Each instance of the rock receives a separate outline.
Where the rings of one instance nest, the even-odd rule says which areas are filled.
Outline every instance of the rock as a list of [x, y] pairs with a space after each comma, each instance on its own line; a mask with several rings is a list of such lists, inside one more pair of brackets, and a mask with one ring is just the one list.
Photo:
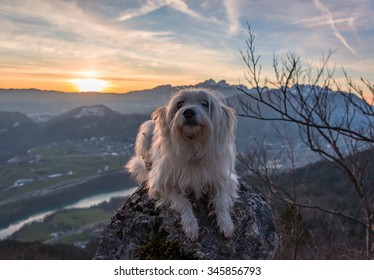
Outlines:
[[194, 242], [189, 241], [185, 236], [179, 223], [179, 215], [175, 212], [166, 207], [155, 208], [154, 201], [149, 200], [146, 187], [141, 187], [129, 198], [121, 209], [113, 216], [110, 224], [99, 238], [95, 259], [202, 259], [206, 260], [217, 259], [270, 259], [274, 258], [278, 242], [275, 223], [269, 206], [260, 193], [242, 182], [240, 182], [239, 198], [234, 207], [233, 219], [236, 227], [235, 236], [231, 239], [225, 239], [219, 233], [214, 222], [214, 217], [208, 217], [209, 210], [208, 201], [204, 198], [194, 203], [194, 212], [199, 222], [200, 231], [198, 239]]

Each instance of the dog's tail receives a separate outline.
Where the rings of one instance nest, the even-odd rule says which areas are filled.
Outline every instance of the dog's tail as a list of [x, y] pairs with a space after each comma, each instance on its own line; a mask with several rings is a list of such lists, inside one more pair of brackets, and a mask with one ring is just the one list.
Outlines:
[[144, 183], [148, 178], [148, 173], [151, 169], [152, 163], [150, 157], [150, 149], [151, 149], [153, 133], [155, 124], [153, 120], [150, 120], [145, 122], [140, 126], [135, 145], [135, 154], [125, 166], [126, 170], [130, 173], [131, 177], [135, 180], [140, 184]]
[[130, 160], [125, 166], [126, 170], [130, 173], [131, 177], [135, 180], [140, 184], [144, 183], [147, 179], [148, 175], [146, 164], [142, 157], [138, 155], [134, 155]]

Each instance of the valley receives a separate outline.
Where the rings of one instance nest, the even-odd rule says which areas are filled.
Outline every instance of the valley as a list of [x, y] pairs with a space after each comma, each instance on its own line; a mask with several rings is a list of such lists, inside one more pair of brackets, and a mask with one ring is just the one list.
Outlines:
[[[14, 224], [21, 223], [25, 220], [30, 220], [30, 216], [40, 215], [42, 213], [58, 213], [62, 209], [83, 199], [93, 197], [99, 194], [123, 192], [135, 186], [130, 181], [122, 166], [132, 152], [132, 146], [124, 146], [111, 142], [104, 151], [94, 148], [104, 140], [96, 142], [92, 139], [88, 141], [64, 141], [60, 143], [54, 143], [33, 148], [24, 155], [14, 157], [1, 165], [1, 176], [5, 179], [1, 181], [0, 210], [0, 228], [0, 238], [6, 237], [10, 234], [9, 229], [14, 228]], [[86, 215], [92, 217], [93, 221], [88, 224], [84, 223], [79, 226], [86, 227], [85, 232], [94, 230], [90, 225], [97, 229], [101, 229], [108, 223], [113, 211], [106, 211], [97, 216], [97, 209], [86, 208]], [[17, 234], [9, 238], [20, 240], [33, 240], [34, 233], [27, 238], [18, 238]], [[26, 230], [26, 237], [29, 232], [29, 227], [25, 223], [19, 232]], [[60, 237], [63, 233], [58, 233], [58, 228], [49, 227]], [[36, 225], [40, 226], [44, 223], [34, 223], [30, 225], [31, 230]], [[46, 231], [46, 237], [54, 233]], [[76, 240], [70, 238], [73, 245]], [[67, 221], [64, 226], [71, 226]]]
[[[169, 86], [161, 86], [154, 89], [120, 95], [94, 93], [74, 94], [74, 99], [65, 93], [19, 90], [0, 90], [0, 237], [2, 246], [13, 248], [20, 246], [17, 242], [31, 242], [26, 246], [34, 246], [32, 242], [39, 242], [37, 248], [45, 248], [42, 246], [61, 244], [84, 250], [93, 250], [96, 237], [110, 222], [110, 218], [125, 201], [125, 196], [130, 195], [136, 185], [131, 180], [123, 167], [133, 153], [136, 135], [140, 124], [149, 118], [152, 111], [165, 103], [176, 88]], [[305, 170], [298, 169], [302, 174], [315, 168], [319, 170], [319, 163], [313, 167], [307, 165], [319, 160], [304, 143], [296, 126], [264, 121], [238, 116], [236, 139], [238, 153], [245, 155], [246, 151], [260, 145], [267, 151], [268, 158], [261, 164], [265, 166], [273, 163], [278, 172], [286, 172], [294, 164], [293, 168], [300, 168], [306, 165]], [[326, 175], [324, 166], [319, 174], [309, 179], [306, 175], [300, 176], [300, 196], [307, 200], [323, 201], [328, 205], [335, 204], [339, 210], [343, 205], [331, 201], [335, 190], [346, 192], [349, 187], [343, 184], [339, 174]], [[229, 104], [242, 114], [242, 102], [246, 102], [245, 96], [239, 94], [238, 86], [209, 80], [194, 86], [211, 88], [224, 96]], [[291, 146], [295, 162], [290, 162], [286, 152]], [[314, 183], [324, 176], [328, 176], [326, 182], [334, 182], [328, 185], [323, 182]], [[251, 174], [242, 169], [240, 176], [244, 179]], [[283, 142], [279, 132], [288, 138], [288, 143]], [[254, 181], [256, 188], [261, 189], [261, 183]], [[72, 249], [61, 247], [61, 253]], [[353, 214], [357, 214], [357, 210], [350, 205]], [[338, 99], [336, 109], [341, 106]], [[336, 110], [337, 118], [340, 111]]]
[[[50, 243], [66, 243], [82, 247], [90, 241], [94, 240], [93, 236], [108, 224], [118, 204], [112, 209], [103, 210], [94, 205], [107, 202], [114, 196], [121, 195], [120, 202], [124, 202], [123, 196], [129, 194], [134, 186], [122, 167], [133, 152], [133, 145], [138, 127], [148, 116], [125, 116], [114, 112], [103, 106], [82, 107], [51, 119], [43, 123], [33, 121], [21, 113], [3, 112], [0, 122], [2, 134], [0, 150], [2, 157], [0, 164], [0, 239], [5, 238], [24, 241], [40, 241]], [[80, 220], [72, 224], [71, 220], [59, 219], [60, 228], [51, 217], [65, 212], [70, 210], [73, 216], [82, 211], [87, 219]], [[48, 220], [50, 226], [41, 231], [38, 227], [46, 225]], [[82, 208], [79, 202], [87, 200]], [[108, 194], [103, 198], [101, 194]], [[66, 209], [73, 207], [78, 209]]]

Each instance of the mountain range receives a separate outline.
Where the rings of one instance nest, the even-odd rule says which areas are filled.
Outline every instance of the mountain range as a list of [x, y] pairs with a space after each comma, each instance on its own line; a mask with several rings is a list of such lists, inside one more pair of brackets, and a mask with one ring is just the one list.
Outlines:
[[228, 85], [225, 81], [216, 82], [212, 80], [207, 80], [205, 82], [189, 86], [179, 86], [173, 87], [170, 85], [164, 85], [151, 89], [139, 91], [135, 91], [122, 94], [116, 94], [92, 92], [78, 93], [69, 93], [53, 91], [44, 91], [36, 89], [0, 89], [0, 111], [17, 112], [23, 113], [37, 122], [45, 121], [54, 116], [68, 112], [77, 107], [83, 106], [104, 105], [122, 114], [150, 114], [155, 108], [164, 104], [168, 101], [170, 95], [178, 89], [188, 87], [202, 87], [214, 89], [219, 91], [227, 97], [238, 95], [237, 86]]
[[[238, 85], [231, 85], [223, 81], [216, 82], [211, 79], [191, 86], [178, 86], [164, 85], [151, 89], [140, 91], [129, 92], [125, 94], [113, 94], [92, 92], [88, 93], [67, 93], [51, 91], [42, 91], [34, 89], [25, 90], [15, 89], [0, 89], [0, 159], [9, 158], [38, 144], [67, 140], [88, 139], [93, 137], [110, 139], [127, 143], [133, 143], [139, 124], [149, 117], [152, 111], [158, 107], [166, 104], [171, 94], [179, 89], [188, 87], [207, 88], [220, 92], [226, 98], [227, 102], [239, 112], [243, 113], [240, 99], [251, 102], [239, 89]], [[236, 140], [239, 151], [243, 151], [254, 141], [264, 141], [270, 150], [276, 153], [282, 148], [282, 144], [275, 132], [275, 128], [281, 128], [280, 123], [268, 121], [261, 121], [249, 118], [239, 117]], [[303, 165], [316, 159], [301, 140], [297, 126], [288, 126], [287, 133], [294, 140], [299, 165]], [[344, 110], [344, 105], [338, 96], [332, 101], [336, 103], [334, 113], [338, 120]], [[262, 108], [263, 113], [270, 115], [274, 113], [266, 108]], [[308, 86], [304, 86], [305, 94], [311, 91]], [[245, 91], [255, 93], [244, 86], [240, 86]], [[357, 115], [356, 122], [360, 124], [360, 119]]]

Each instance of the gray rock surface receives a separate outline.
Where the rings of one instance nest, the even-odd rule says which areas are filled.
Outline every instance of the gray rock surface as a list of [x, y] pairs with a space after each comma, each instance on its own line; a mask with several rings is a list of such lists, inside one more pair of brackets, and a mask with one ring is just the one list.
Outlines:
[[239, 198], [234, 207], [233, 219], [236, 228], [235, 235], [232, 239], [225, 239], [218, 233], [213, 217], [208, 217], [209, 209], [207, 198], [194, 202], [194, 212], [199, 222], [200, 230], [198, 239], [192, 243], [186, 238], [179, 223], [179, 215], [175, 212], [166, 207], [155, 208], [154, 201], [148, 200], [147, 189], [143, 186], [138, 189], [113, 216], [110, 224], [99, 238], [95, 259], [203, 259], [207, 260], [216, 259], [270, 259], [274, 258], [278, 242], [275, 224], [270, 207], [260, 193], [242, 182], [240, 184]]

